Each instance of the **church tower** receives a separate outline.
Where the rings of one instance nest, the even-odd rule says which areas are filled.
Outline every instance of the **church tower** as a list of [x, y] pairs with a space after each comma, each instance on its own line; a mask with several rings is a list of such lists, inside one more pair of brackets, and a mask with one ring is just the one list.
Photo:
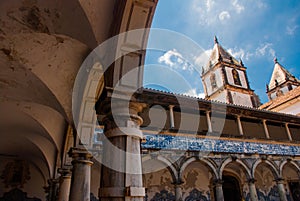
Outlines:
[[202, 80], [204, 87], [206, 99], [211, 100], [216, 100], [222, 102], [251, 107], [258, 107], [260, 103], [258, 96], [254, 92], [250, 87], [246, 72], [246, 68], [243, 63], [242, 60], [238, 61], [220, 45], [216, 37], [215, 36], [214, 43], [215, 43], [207, 65], [203, 67], [202, 76]]
[[300, 85], [300, 81], [283, 67], [278, 61], [276, 57], [274, 60], [274, 68], [271, 79], [269, 83], [269, 85], [267, 85], [267, 93], [270, 101], [271, 100], [272, 100], [287, 93], [287, 92], [292, 90]]

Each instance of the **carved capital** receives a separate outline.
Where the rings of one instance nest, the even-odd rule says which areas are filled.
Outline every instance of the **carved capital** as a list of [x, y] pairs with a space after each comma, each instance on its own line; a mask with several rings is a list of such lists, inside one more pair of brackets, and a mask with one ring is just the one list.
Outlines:
[[175, 187], [179, 187], [184, 183], [181, 178], [177, 179], [176, 181], [172, 183]]
[[279, 177], [274, 180], [274, 182], [275, 180], [277, 184], [283, 184], [284, 182], [284, 178]]
[[57, 172], [60, 174], [62, 178], [67, 177], [71, 177], [71, 175], [72, 173], [70, 168], [59, 168]]
[[215, 181], [214, 179], [214, 185], [219, 186], [223, 186], [221, 185], [225, 182], [224, 181], [220, 179], [216, 179]]
[[248, 183], [250, 184], [254, 184], [257, 180], [253, 178], [249, 178], [251, 179], [248, 179]]
[[71, 148], [69, 152], [68, 151], [69, 156], [73, 158], [72, 163], [72, 164], [77, 163], [83, 163], [91, 165], [94, 163], [90, 160], [92, 159], [92, 154], [86, 150], [87, 149], [72, 147], [74, 148]]
[[133, 102], [129, 102], [122, 101], [120, 100], [110, 105], [110, 109], [102, 120], [105, 126], [105, 131], [113, 129], [122, 127], [133, 128], [139, 128], [139, 126], [143, 123], [143, 119], [139, 116], [139, 112], [141, 112], [146, 106], [146, 104]]

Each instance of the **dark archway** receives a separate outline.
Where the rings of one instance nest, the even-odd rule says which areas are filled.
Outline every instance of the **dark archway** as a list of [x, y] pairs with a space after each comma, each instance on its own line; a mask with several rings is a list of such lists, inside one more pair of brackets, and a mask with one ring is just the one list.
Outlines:
[[237, 178], [233, 176], [228, 175], [224, 175], [223, 178], [224, 184], [223, 182], [222, 188], [223, 186], [224, 201], [240, 201], [242, 196], [241, 194], [240, 185], [240, 184]]

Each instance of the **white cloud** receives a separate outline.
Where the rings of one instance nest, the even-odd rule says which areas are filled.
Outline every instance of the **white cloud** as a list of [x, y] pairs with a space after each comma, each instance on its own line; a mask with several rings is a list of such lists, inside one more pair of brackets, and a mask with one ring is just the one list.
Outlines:
[[244, 59], [245, 55], [245, 51], [242, 49], [241, 48], [237, 50], [235, 49], [230, 49], [232, 48], [228, 49], [228, 52], [235, 58], [240, 59], [238, 58]]
[[201, 98], [205, 98], [205, 94], [203, 93], [197, 93], [197, 92], [196, 88], [193, 88], [189, 90], [186, 92], [182, 94], [185, 95], [193, 97]]
[[294, 34], [296, 30], [299, 26], [297, 25], [293, 25], [295, 26], [290, 27], [292, 26], [287, 26], [286, 29], [286, 33], [289, 35], [294, 35]]
[[263, 44], [259, 47], [256, 50], [256, 55], [259, 56], [271, 56], [272, 58], [275, 57], [276, 53], [276, 51], [272, 48], [273, 44], [271, 43], [267, 43]]
[[195, 57], [194, 56], [194, 61], [196, 65], [202, 68], [202, 67], [206, 66], [207, 63], [210, 56], [212, 52], [212, 49], [207, 49], [209, 50], [206, 50], [201, 54]]
[[226, 20], [231, 18], [231, 17], [228, 11], [222, 11], [219, 15], [219, 19], [222, 21]]
[[266, 3], [265, 3], [261, 0], [256, 0], [257, 6], [259, 9], [263, 9], [268, 7]]
[[158, 62], [161, 63], [165, 64], [173, 68], [174, 69], [188, 70], [192, 72], [193, 70], [194, 72], [194, 67], [190, 64], [183, 58], [182, 54], [181, 54], [175, 49], [167, 51], [162, 57], [161, 55], [158, 59]]
[[240, 13], [245, 10], [245, 7], [237, 2], [239, 1], [237, 0], [233, 0], [232, 3], [233, 6], [237, 13]]
[[215, 1], [213, 0], [206, 0], [206, 7], [208, 12], [212, 9], [215, 3]]
[[[187, 21], [194, 25], [198, 23], [201, 25], [212, 26], [216, 26], [218, 29], [220, 25], [224, 25], [225, 20], [232, 19], [235, 23], [230, 25], [226, 24], [226, 27], [223, 27], [223, 30], [229, 28], [227, 29], [231, 30], [236, 27], [236, 21], [237, 22], [243, 23], [248, 20], [257, 20], [256, 14], [263, 13], [265, 9], [268, 5], [266, 4], [264, 0], [247, 1], [235, 0], [224, 0], [220, 1], [214, 0], [192, 0], [192, 2], [189, 6], [190, 12], [189, 16], [191, 17]], [[193, 31], [195, 28], [193, 25]], [[252, 14], [255, 13], [255, 15]]]
[[182, 63], [183, 63], [182, 55], [175, 49], [167, 51], [164, 55], [158, 58], [158, 62], [161, 63], [163, 63], [172, 67], [177, 63], [181, 64]]

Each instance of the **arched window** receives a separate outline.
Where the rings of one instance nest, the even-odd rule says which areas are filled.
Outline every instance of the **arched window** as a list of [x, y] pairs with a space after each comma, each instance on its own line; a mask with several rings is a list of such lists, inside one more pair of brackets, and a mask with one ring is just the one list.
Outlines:
[[212, 73], [210, 77], [210, 82], [213, 90], [217, 88], [216, 77], [214, 73]]
[[236, 85], [240, 85], [241, 87], [241, 81], [240, 80], [238, 71], [235, 69], [233, 69], [232, 72], [233, 77], [234, 81], [235, 86]]

